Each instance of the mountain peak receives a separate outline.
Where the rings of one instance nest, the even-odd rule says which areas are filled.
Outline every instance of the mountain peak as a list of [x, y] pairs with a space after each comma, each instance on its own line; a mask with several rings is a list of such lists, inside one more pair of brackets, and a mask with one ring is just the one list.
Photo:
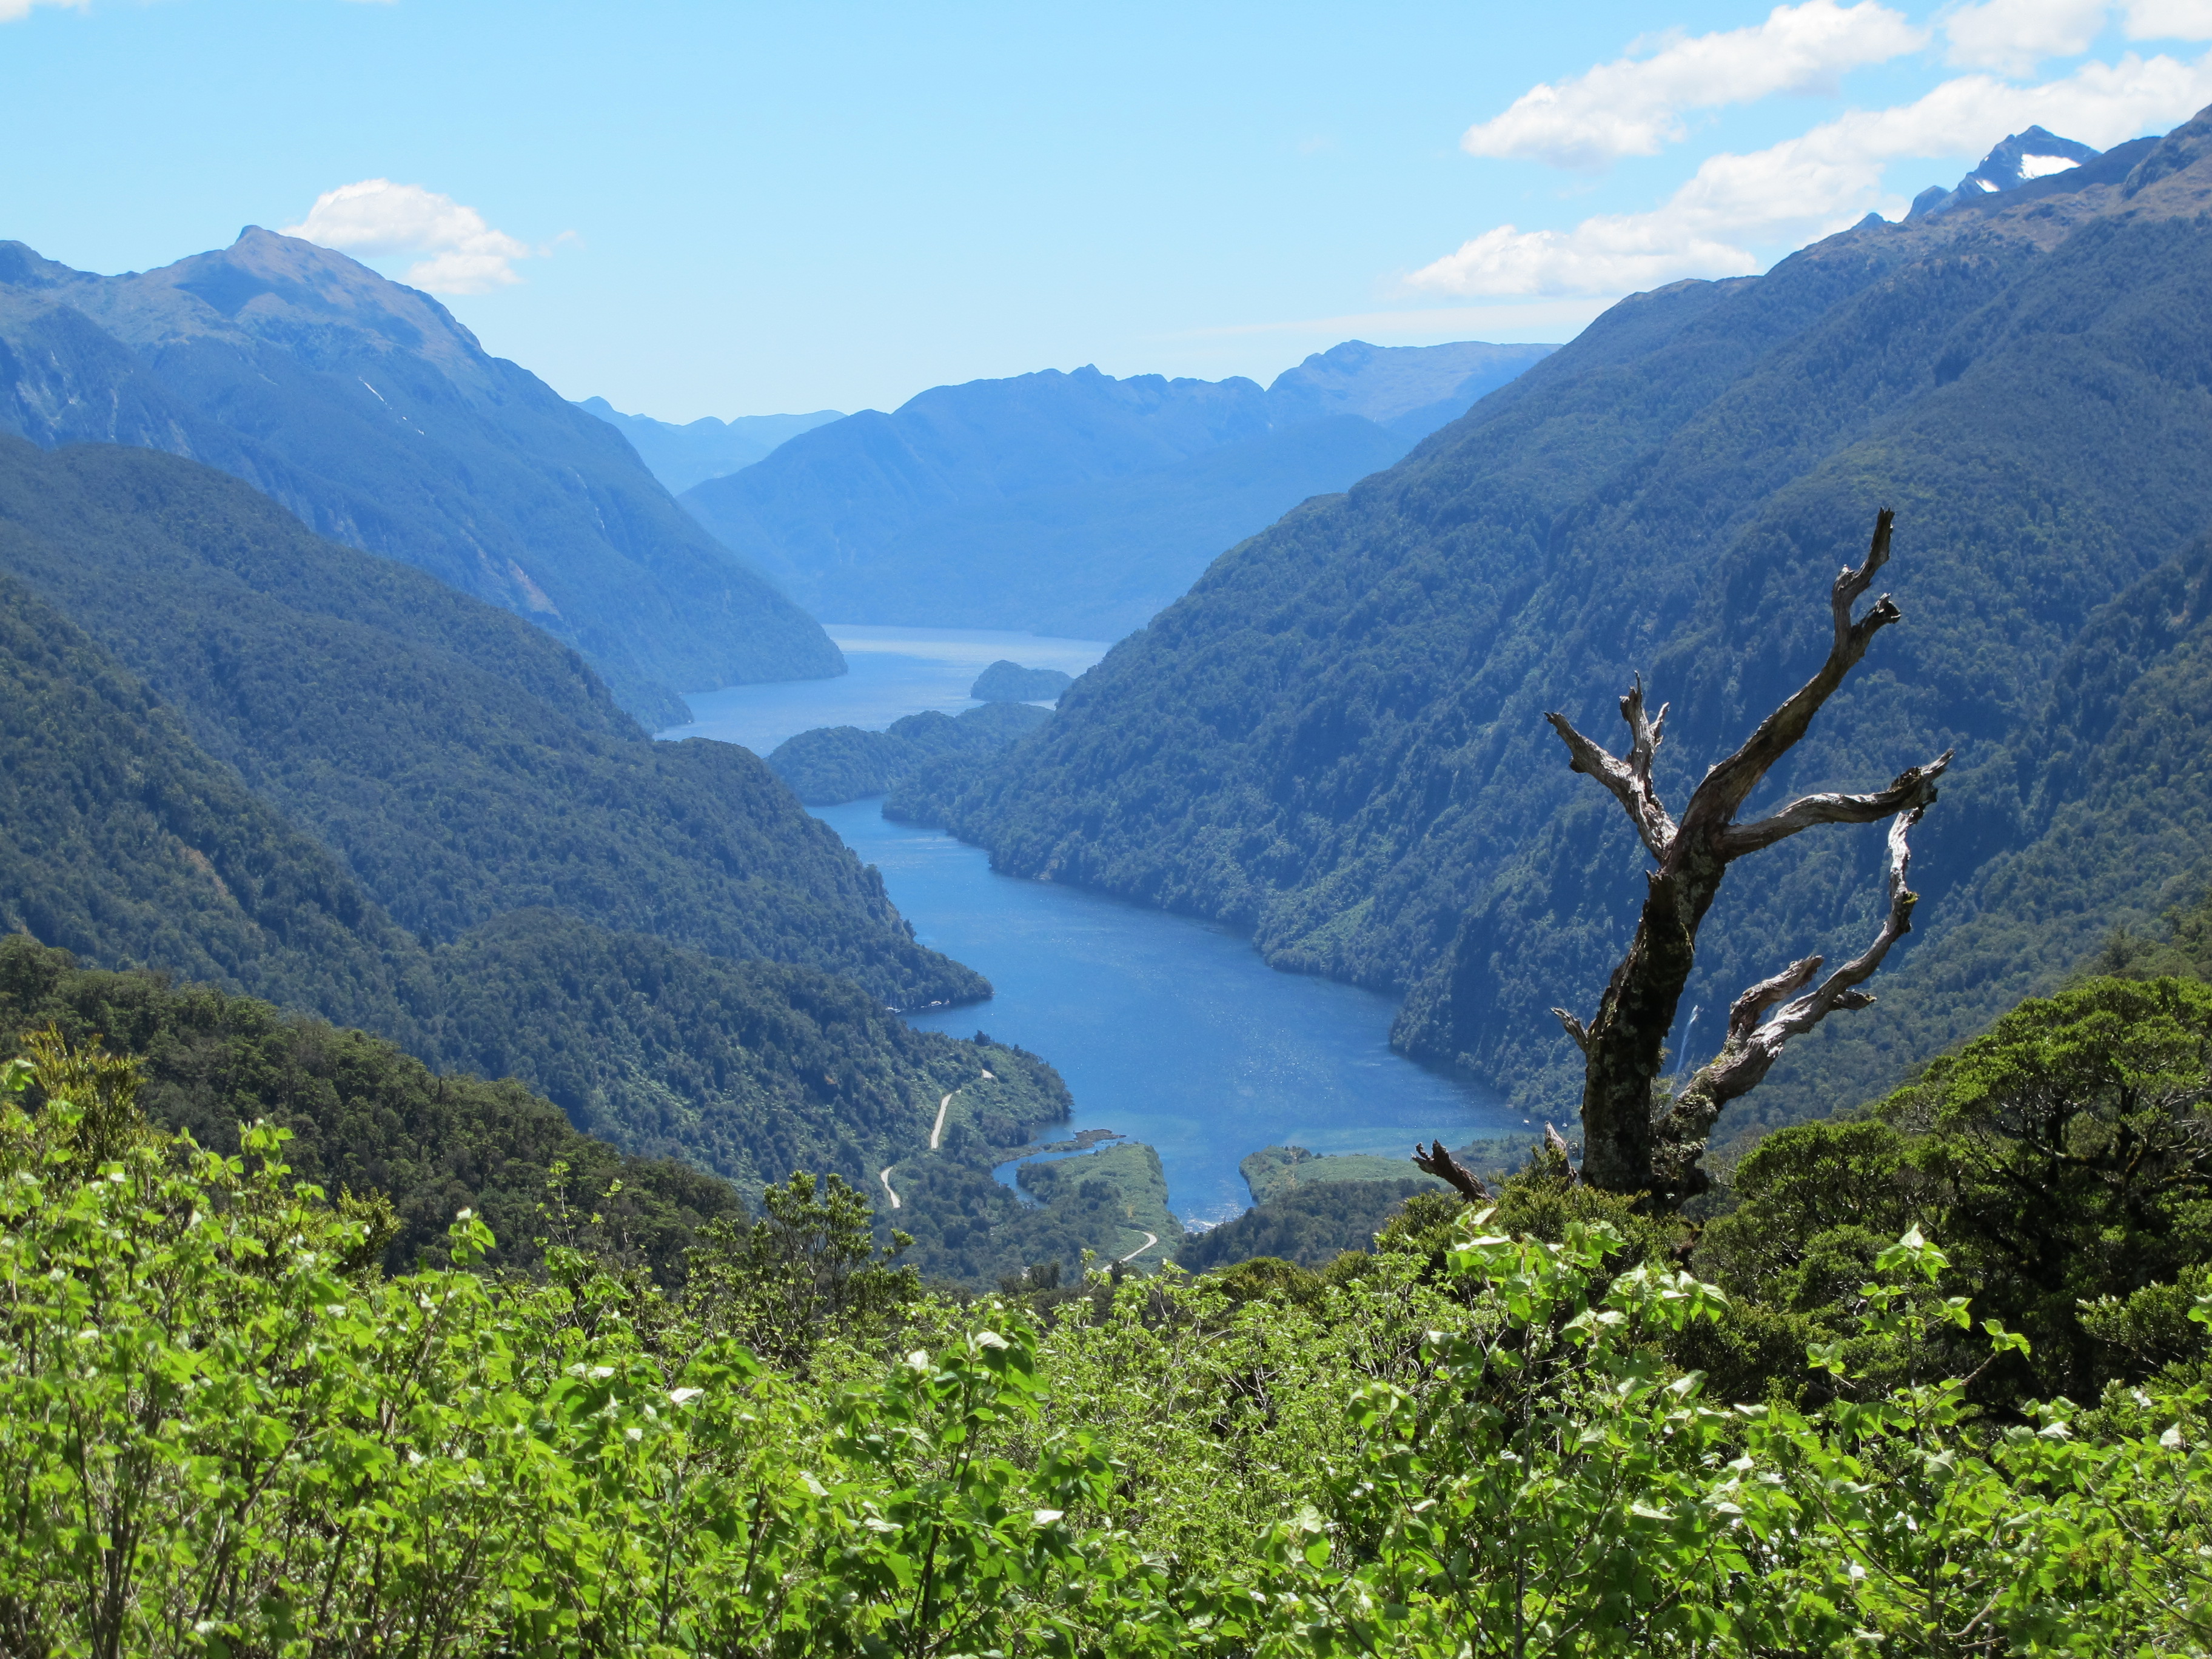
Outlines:
[[1983, 196], [2014, 190], [2035, 179], [2061, 173], [2096, 159], [2102, 152], [2087, 145], [2054, 134], [2038, 125], [2003, 138], [1954, 189], [1932, 186], [1915, 198], [1908, 219], [1926, 218]]

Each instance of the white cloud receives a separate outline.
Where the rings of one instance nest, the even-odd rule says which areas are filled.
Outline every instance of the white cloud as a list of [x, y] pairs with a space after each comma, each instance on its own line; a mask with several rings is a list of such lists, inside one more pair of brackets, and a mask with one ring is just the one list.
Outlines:
[[2212, 0], [2130, 0], [2123, 6], [2124, 33], [2132, 40], [2172, 39], [2188, 40], [2212, 40]]
[[414, 254], [422, 256], [405, 274], [406, 282], [433, 291], [460, 295], [477, 294], [520, 282], [511, 262], [531, 256], [532, 249], [519, 240], [489, 226], [478, 210], [420, 186], [373, 178], [341, 186], [319, 197], [304, 221], [283, 231], [326, 246], [369, 257]]
[[1594, 167], [1623, 156], [1652, 155], [1686, 135], [1680, 112], [1750, 101], [1778, 93], [1830, 89], [1843, 72], [1917, 50], [1926, 38], [1900, 14], [1869, 0], [1846, 6], [1832, 0], [1805, 0], [1802, 4], [1778, 6], [1760, 25], [1669, 41], [1651, 56], [1605, 63], [1559, 85], [1538, 84], [1495, 118], [1472, 126], [1462, 137], [1462, 148], [1474, 155], [1534, 159], [1560, 167]]
[[1565, 232], [1498, 226], [1410, 276], [1407, 285], [1415, 291], [1471, 297], [1624, 292], [1684, 277], [1741, 275], [1760, 267], [1753, 250], [1829, 234], [1881, 205], [1883, 169], [1902, 159], [1978, 155], [2008, 134], [2034, 124], [2100, 148], [2180, 120], [2212, 100], [2212, 54], [2197, 64], [2130, 55], [2115, 64], [2090, 63], [2059, 80], [2025, 88], [1982, 76], [1954, 77], [1911, 105], [1847, 113], [1764, 151], [1711, 155], [1662, 207], [1648, 213], [1595, 216]]
[[69, 9], [88, 9], [90, 0], [0, 0], [0, 22], [21, 21], [27, 17], [35, 4], [50, 4]]
[[2071, 57], [2086, 51], [2103, 31], [2109, 9], [2106, 0], [1985, 0], [1954, 8], [1942, 21], [1948, 42], [1948, 60], [1955, 64], [2024, 76], [2045, 58]]

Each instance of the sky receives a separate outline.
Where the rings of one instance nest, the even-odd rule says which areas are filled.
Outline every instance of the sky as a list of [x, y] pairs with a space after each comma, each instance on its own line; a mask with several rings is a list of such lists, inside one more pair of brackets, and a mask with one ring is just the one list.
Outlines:
[[2033, 123], [2100, 148], [2175, 125], [2212, 100], [2212, 0], [1988, 0], [1971, 4], [1461, 3], [891, 4], [467, 0], [0, 0], [0, 235], [91, 271], [145, 270], [230, 241], [246, 223], [308, 236], [433, 293], [484, 342], [568, 395], [669, 419], [896, 405], [929, 386], [1053, 368], [1261, 380], [1348, 337], [1392, 346], [1465, 339], [1565, 341], [1620, 295], [1676, 280], [1751, 273], [1872, 210], [1896, 219], [1924, 185], [1955, 183], [1996, 141]]

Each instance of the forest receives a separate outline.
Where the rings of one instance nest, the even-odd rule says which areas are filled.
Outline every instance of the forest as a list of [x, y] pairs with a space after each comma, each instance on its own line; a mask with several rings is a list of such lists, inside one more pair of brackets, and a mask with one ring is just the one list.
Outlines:
[[[1583, 1185], [1557, 1155], [1538, 1155], [1481, 1206], [1442, 1190], [1415, 1194], [1372, 1242], [1315, 1270], [1265, 1257], [1207, 1274], [1023, 1272], [988, 1296], [927, 1289], [846, 1183], [801, 1175], [763, 1193], [757, 1219], [703, 1204], [641, 1165], [568, 1167], [550, 1109], [538, 1123], [537, 1200], [517, 1181], [498, 1201], [527, 1252], [472, 1205], [396, 1267], [402, 1212], [286, 1119], [281, 1093], [222, 1102], [276, 1111], [219, 1137], [189, 1057], [211, 1028], [169, 1017], [148, 1060], [120, 1056], [56, 1020], [8, 1064], [0, 1128], [0, 1638], [13, 1652], [1056, 1655], [2186, 1653], [2212, 1647], [2211, 986], [2099, 975], [2019, 1009], [1869, 1110], [1773, 1133], [1730, 1171], [1721, 1212], [1688, 1224]], [[380, 1084], [424, 1154], [447, 1128], [484, 1146], [511, 1135], [495, 1087], [430, 1110], [416, 1073]], [[343, 1065], [338, 1033], [271, 1045], [266, 1028], [234, 1036], [285, 1066]], [[2139, 968], [2183, 965], [2203, 944], [2201, 916], [2160, 941], [2112, 944]], [[190, 1115], [217, 1144], [160, 1126]]]

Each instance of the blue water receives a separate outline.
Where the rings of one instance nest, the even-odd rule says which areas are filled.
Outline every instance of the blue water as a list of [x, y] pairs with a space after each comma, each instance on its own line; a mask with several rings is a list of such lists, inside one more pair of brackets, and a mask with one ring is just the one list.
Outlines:
[[[1448, 1143], [1530, 1127], [1491, 1095], [1419, 1068], [1387, 1048], [1395, 1001], [1371, 991], [1270, 969], [1237, 932], [1069, 887], [993, 874], [986, 854], [942, 833], [885, 821], [872, 799], [816, 811], [866, 862], [875, 865], [921, 941], [983, 972], [996, 988], [991, 1002], [910, 1016], [915, 1025], [964, 1036], [981, 1030], [1042, 1054], [1060, 1070], [1076, 1100], [1073, 1123], [1047, 1132], [1055, 1140], [1087, 1128], [1105, 1128], [1153, 1145], [1162, 1158], [1174, 1212], [1190, 1222], [1228, 1219], [1250, 1203], [1237, 1162], [1264, 1145], [1298, 1144], [1317, 1152], [1408, 1153], [1416, 1138]], [[864, 629], [830, 629], [854, 661], [854, 674], [837, 680], [735, 689], [690, 699], [700, 722], [662, 736], [727, 736], [762, 752], [799, 729], [838, 722], [878, 727], [922, 707], [966, 706], [965, 684], [994, 657], [1075, 671], [1103, 653], [1103, 643], [946, 630], [869, 629], [863, 652], [846, 641]]]
[[734, 687], [687, 696], [695, 721], [657, 734], [670, 740], [700, 736], [738, 744], [764, 757], [793, 734], [817, 726], [846, 725], [879, 731], [900, 717], [933, 708], [952, 715], [976, 705], [967, 692], [980, 672], [998, 659], [1079, 675], [1103, 656], [1109, 643], [995, 630], [957, 630], [825, 624], [825, 630], [846, 655], [849, 672], [833, 679]]
[[1473, 1137], [1528, 1127], [1491, 1097], [1417, 1067], [1387, 1048], [1395, 1003], [1372, 991], [1270, 969], [1237, 932], [1066, 886], [993, 874], [985, 853], [942, 833], [885, 821], [873, 799], [817, 811], [864, 861], [880, 867], [890, 896], [923, 942], [983, 972], [998, 993], [989, 1003], [911, 1016], [914, 1024], [963, 1036], [981, 1029], [1043, 1055], [1062, 1073], [1077, 1103], [1069, 1133], [1101, 1127], [1153, 1145], [1161, 1157], [1175, 1212], [1187, 1220], [1219, 1220], [1238, 1214], [1251, 1201], [1237, 1165], [1247, 1153], [1270, 1144], [1298, 1144], [1317, 1152], [1374, 1152], [1407, 1155], [1416, 1137], [1458, 1145]]

